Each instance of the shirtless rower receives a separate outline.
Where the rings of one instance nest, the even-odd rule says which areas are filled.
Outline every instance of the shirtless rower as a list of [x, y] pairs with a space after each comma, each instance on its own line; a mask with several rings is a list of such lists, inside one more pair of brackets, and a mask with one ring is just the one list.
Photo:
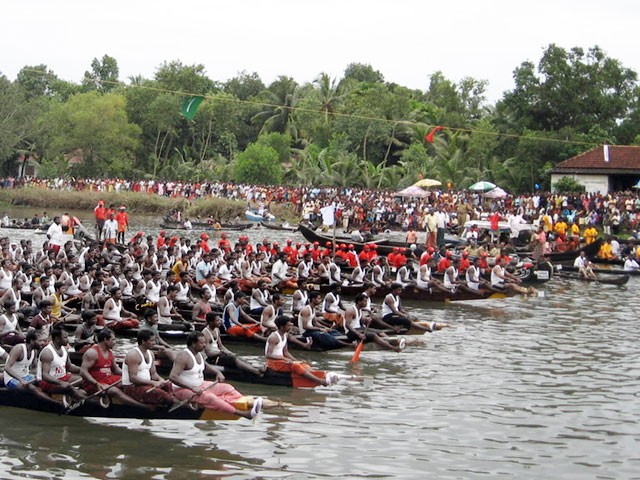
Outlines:
[[268, 337], [265, 352], [267, 367], [272, 370], [280, 372], [291, 372], [312, 381], [318, 385], [329, 386], [336, 382], [338, 378], [336, 374], [331, 372], [327, 373], [324, 378], [314, 375], [309, 365], [303, 362], [299, 361], [289, 353], [287, 345], [288, 334], [293, 326], [293, 318], [286, 316], [281, 316], [275, 319], [277, 330]]
[[[190, 332], [187, 337], [187, 348], [178, 353], [169, 378], [174, 385], [174, 395], [181, 400], [191, 399], [204, 407], [232, 414], [241, 417], [252, 419], [260, 413], [264, 402], [262, 398], [245, 397], [230, 385], [223, 382], [225, 377], [217, 370], [206, 362], [202, 355], [206, 347], [205, 335], [201, 332]], [[205, 371], [216, 375], [217, 383], [205, 381], [204, 376]], [[246, 408], [241, 410], [237, 407], [239, 403], [243, 403]]]

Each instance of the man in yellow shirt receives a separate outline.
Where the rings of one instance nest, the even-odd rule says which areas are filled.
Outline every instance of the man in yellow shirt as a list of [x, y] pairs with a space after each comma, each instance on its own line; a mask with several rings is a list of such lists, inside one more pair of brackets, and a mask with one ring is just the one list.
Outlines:
[[615, 257], [612, 250], [611, 244], [609, 238], [602, 243], [602, 244], [598, 252], [597, 257], [601, 259], [608, 260], [615, 258]]
[[588, 245], [592, 243], [596, 240], [598, 236], [598, 232], [596, 228], [593, 226], [589, 226], [584, 232], [585, 244]]
[[554, 232], [564, 240], [565, 239], [568, 226], [564, 219], [561, 216], [557, 223], [554, 226]]

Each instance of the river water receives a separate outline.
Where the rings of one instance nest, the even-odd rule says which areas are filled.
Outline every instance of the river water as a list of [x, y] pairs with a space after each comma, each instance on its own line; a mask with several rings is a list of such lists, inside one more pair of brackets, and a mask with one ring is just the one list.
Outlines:
[[[257, 419], [223, 423], [86, 419], [57, 416], [7, 408], [0, 409], [0, 478], [125, 478], [129, 479], [266, 478], [491, 478], [640, 479], [640, 334], [637, 325], [640, 278], [634, 277], [625, 287], [593, 285], [554, 279], [543, 287], [545, 297], [409, 306], [419, 316], [453, 324], [451, 328], [422, 337], [423, 343], [399, 353], [365, 350], [356, 366], [349, 365], [350, 352], [306, 353], [298, 355], [320, 368], [363, 377], [362, 381], [347, 381], [330, 388], [303, 390], [236, 384], [242, 393], [266, 395], [293, 404], [287, 409], [266, 412]], [[286, 236], [257, 228], [246, 232], [255, 242], [266, 236], [283, 241]], [[261, 361], [261, 352], [249, 346], [237, 350], [254, 362]], [[141, 219], [145, 232], [156, 234], [155, 219]]]

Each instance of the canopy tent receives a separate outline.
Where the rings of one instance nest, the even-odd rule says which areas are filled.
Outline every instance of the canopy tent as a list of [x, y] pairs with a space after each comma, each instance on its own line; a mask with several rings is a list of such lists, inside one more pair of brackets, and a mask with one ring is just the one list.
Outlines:
[[402, 197], [411, 197], [422, 198], [427, 197], [428, 193], [418, 186], [412, 185], [396, 193], [395, 196]]
[[479, 181], [470, 186], [469, 185], [469, 190], [480, 191], [488, 191], [496, 188], [497, 186], [494, 184], [490, 182], [486, 181]]
[[508, 195], [506, 191], [499, 187], [496, 187], [481, 195], [484, 197], [487, 198], [504, 198]]
[[443, 184], [440, 181], [433, 179], [428, 178], [424, 178], [416, 182], [413, 186], [429, 188], [427, 187], [439, 186]]

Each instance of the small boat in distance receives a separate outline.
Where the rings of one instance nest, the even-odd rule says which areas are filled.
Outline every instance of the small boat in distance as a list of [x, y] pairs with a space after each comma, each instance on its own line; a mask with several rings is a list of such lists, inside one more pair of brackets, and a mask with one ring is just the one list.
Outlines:
[[268, 212], [260, 213], [260, 211], [247, 209], [245, 212], [245, 216], [248, 221], [255, 222], [271, 222], [275, 221], [275, 216]]

